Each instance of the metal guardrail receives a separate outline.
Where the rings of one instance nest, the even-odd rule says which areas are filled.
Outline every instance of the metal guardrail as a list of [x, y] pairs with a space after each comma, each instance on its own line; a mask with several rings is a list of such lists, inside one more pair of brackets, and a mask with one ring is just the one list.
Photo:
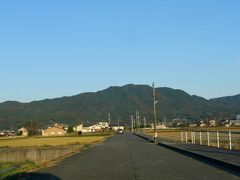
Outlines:
[[240, 149], [240, 132], [224, 131], [193, 131], [189, 132], [185, 131], [182, 131], [180, 136], [181, 138], [181, 142], [196, 144], [211, 146], [221, 148], [219, 147], [230, 149], [230, 150], [235, 149]]

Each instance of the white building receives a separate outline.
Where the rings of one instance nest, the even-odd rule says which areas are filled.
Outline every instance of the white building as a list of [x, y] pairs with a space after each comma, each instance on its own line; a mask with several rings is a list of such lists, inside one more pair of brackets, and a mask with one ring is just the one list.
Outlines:
[[100, 132], [106, 130], [104, 129], [108, 129], [109, 125], [107, 124], [109, 123], [101, 122], [100, 123], [92, 125], [93, 126], [86, 127], [82, 127], [82, 131], [83, 133], [87, 133]]
[[48, 129], [42, 130], [42, 136], [64, 136], [66, 132], [64, 128], [60, 126], [55, 126], [51, 127], [46, 128]]
[[103, 129], [108, 128], [109, 128], [109, 123], [107, 122], [99, 122], [98, 124], [102, 126]]
[[123, 126], [112, 126], [112, 130], [116, 131], [121, 130], [125, 130], [125, 127]]
[[197, 124], [196, 123], [193, 123], [189, 124], [189, 127], [197, 127]]
[[22, 136], [28, 136], [28, 130], [25, 128], [23, 127], [19, 129], [18, 132], [21, 133]]
[[74, 132], [82, 132], [83, 128], [83, 124], [79, 124], [81, 125], [78, 125], [73, 128]]
[[215, 120], [209, 120], [208, 124], [209, 124], [210, 127], [213, 127], [217, 126], [217, 121]]
[[[156, 125], [156, 129], [166, 129], [167, 127], [165, 123], [157, 123]], [[152, 129], [154, 129], [154, 123], [152, 123], [151, 126]]]
[[231, 126], [238, 126], [236, 127], [240, 126], [240, 120], [231, 120], [230, 123]]

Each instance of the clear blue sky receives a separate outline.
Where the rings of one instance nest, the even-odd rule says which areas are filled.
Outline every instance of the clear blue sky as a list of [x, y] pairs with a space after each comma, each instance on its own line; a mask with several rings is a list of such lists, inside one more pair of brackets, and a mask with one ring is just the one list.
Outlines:
[[47, 98], [51, 98], [74, 95], [83, 92], [101, 90], [113, 85], [119, 86], [131, 83], [138, 84], [151, 84], [154, 80], [158, 87], [169, 87], [181, 89], [191, 94], [195, 94], [207, 98], [239, 94], [240, 88], [240, 0], [203, 0], [199, 1], [185, 0], [123, 0], [119, 1], [109, 0], [75, 0], [50, 0], [27, 1], [23, 0], [6, 0], [0, 2], [0, 102], [8, 100], [15, 100], [25, 102]]

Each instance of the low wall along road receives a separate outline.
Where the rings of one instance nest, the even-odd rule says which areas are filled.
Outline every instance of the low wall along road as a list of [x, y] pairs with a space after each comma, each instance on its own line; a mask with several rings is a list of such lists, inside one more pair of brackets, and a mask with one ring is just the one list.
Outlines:
[[80, 145], [71, 145], [73, 146], [68, 145], [68, 146], [48, 147], [44, 147], [24, 148], [14, 148], [16, 149], [10, 148], [1, 148], [0, 151], [0, 162], [4, 163], [5, 162], [23, 162], [27, 160], [32, 161], [38, 163], [44, 163], [52, 161], [64, 156], [75, 152], [79, 150], [79, 149], [83, 147]]

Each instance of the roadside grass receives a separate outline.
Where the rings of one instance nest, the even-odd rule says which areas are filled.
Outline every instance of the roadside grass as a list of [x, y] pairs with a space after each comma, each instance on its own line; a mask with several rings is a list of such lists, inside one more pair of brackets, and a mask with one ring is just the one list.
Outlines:
[[106, 135], [84, 136], [71, 136], [51, 137], [32, 137], [20, 139], [19, 138], [13, 139], [3, 139], [5, 140], [0, 139], [0, 146], [1, 148], [6, 147], [38, 147], [57, 146], [68, 145], [81, 144], [85, 145], [86, 144], [91, 144], [93, 143], [102, 141], [108, 137], [112, 136], [109, 134]]
[[5, 178], [13, 175], [19, 173], [28, 171], [39, 167], [39, 165], [33, 162], [29, 161], [24, 161], [26, 162], [17, 162], [13, 163], [15, 162], [4, 163], [0, 163], [0, 179], [5, 179]]

